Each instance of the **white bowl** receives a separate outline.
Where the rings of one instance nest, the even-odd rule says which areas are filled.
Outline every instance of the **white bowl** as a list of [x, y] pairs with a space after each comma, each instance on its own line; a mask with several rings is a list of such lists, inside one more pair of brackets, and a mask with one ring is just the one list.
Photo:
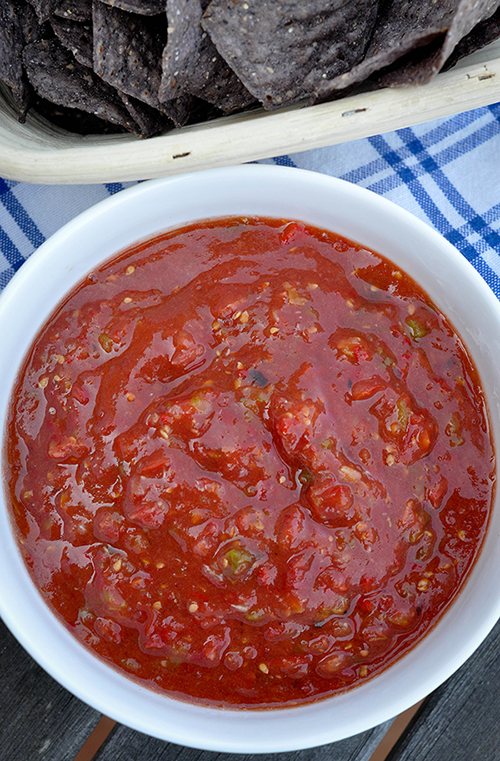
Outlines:
[[[402, 209], [368, 191], [323, 175], [274, 166], [246, 165], [144, 183], [124, 191], [88, 210], [53, 236], [21, 268], [0, 298], [0, 426], [4, 429], [10, 394], [21, 362], [38, 329], [69, 289], [95, 265], [134, 241], [197, 219], [241, 214], [298, 219], [337, 232], [389, 257], [418, 281], [461, 334], [477, 366], [489, 404], [494, 440], [500, 443], [500, 303], [462, 255], [434, 231]], [[47, 672], [82, 700], [121, 723], [161, 739], [215, 751], [266, 753], [306, 748], [337, 741], [382, 723], [416, 703], [442, 683], [471, 655], [492, 628], [500, 614], [500, 497], [496, 501], [483, 548], [461, 593], [432, 630], [411, 651], [379, 675], [352, 690], [312, 704], [277, 710], [251, 711], [218, 710], [177, 701], [148, 690], [104, 664], [80, 644], [53, 615], [33, 585], [16, 546], [3, 496], [0, 506], [0, 614], [19, 641]]]

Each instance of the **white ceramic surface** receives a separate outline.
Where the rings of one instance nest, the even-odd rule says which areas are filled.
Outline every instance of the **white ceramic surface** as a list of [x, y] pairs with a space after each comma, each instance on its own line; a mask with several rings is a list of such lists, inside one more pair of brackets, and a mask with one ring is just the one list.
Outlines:
[[[134, 241], [193, 220], [239, 214], [295, 218], [333, 230], [386, 255], [419, 281], [461, 334], [476, 363], [488, 398], [495, 441], [500, 443], [500, 303], [468, 262], [437, 233], [402, 209], [368, 191], [323, 175], [274, 166], [246, 165], [144, 183], [116, 195], [79, 216], [47, 241], [21, 269], [0, 296], [0, 425], [3, 432], [9, 397], [19, 364], [39, 327], [70, 287], [99, 262]], [[500, 614], [500, 498], [499, 494], [483, 548], [464, 589], [434, 629], [409, 653], [380, 675], [351, 691], [314, 704], [288, 709], [260, 711], [213, 710], [173, 700], [145, 689], [105, 665], [82, 646], [57, 621], [34, 588], [15, 545], [2, 492], [0, 507], [0, 614], [20, 642], [49, 673], [74, 694], [103, 713], [142, 732], [180, 744], [220, 751], [266, 753], [305, 748], [339, 740], [381, 723], [417, 702], [443, 682], [468, 658], [492, 628]]]

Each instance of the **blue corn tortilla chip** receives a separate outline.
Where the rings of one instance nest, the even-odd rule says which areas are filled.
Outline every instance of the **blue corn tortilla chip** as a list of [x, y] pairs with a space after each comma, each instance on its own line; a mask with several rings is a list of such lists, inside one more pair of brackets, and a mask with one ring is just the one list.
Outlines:
[[[57, 37], [66, 50], [70, 51], [78, 63], [91, 70], [93, 66], [93, 33], [91, 21], [77, 22], [71, 17], [59, 17], [55, 15], [51, 19], [50, 24]], [[124, 93], [116, 91], [116, 102], [121, 101], [130, 119], [121, 123], [120, 130], [132, 131], [143, 137], [150, 137], [173, 128], [173, 123], [167, 116]], [[62, 125], [67, 121], [67, 128], [80, 134], [86, 134], [85, 130], [93, 129], [101, 134], [112, 132], [109, 127], [102, 127], [107, 123], [93, 114], [87, 114], [79, 109], [71, 110], [60, 105], [50, 110], [45, 101], [44, 112], [55, 123]]]
[[27, 108], [29, 97], [28, 85], [24, 75], [21, 57], [25, 43], [21, 23], [20, 10], [17, 4], [9, 0], [0, 0], [0, 80], [9, 86], [17, 106], [21, 112]]
[[500, 6], [500, 0], [477, 0], [473, 3], [469, 0], [460, 0], [455, 6], [455, 10], [448, 26], [443, 28], [441, 35], [426, 49], [413, 51], [402, 63], [381, 74], [378, 79], [378, 85], [382, 87], [408, 85], [423, 85], [440, 72], [448, 59], [462, 39], [468, 35], [477, 25], [483, 21], [490, 24], [490, 18]]
[[40, 26], [33, 8], [22, 0], [0, 0], [0, 79], [9, 87], [18, 110], [20, 121], [24, 121], [33, 98], [33, 91], [25, 72], [22, 61], [22, 54], [26, 44], [39, 38], [40, 34]]
[[330, 80], [348, 70], [362, 60], [377, 17], [378, 0], [310, 0], [304, 3], [291, 0], [213, 0], [205, 12], [202, 23], [221, 55], [242, 81], [248, 90], [267, 108], [271, 109], [305, 99], [309, 99], [315, 86], [324, 79]]
[[85, 22], [92, 22], [92, 0], [64, 0], [54, 9], [54, 15], [63, 18], [74, 21]]
[[343, 97], [354, 90], [425, 82], [466, 55], [500, 36], [500, 0], [321, 0], [90, 0], [0, 0], [0, 81], [8, 85], [23, 121], [32, 102], [58, 124], [70, 118], [69, 129], [107, 131], [126, 130], [147, 137], [187, 124], [203, 122], [223, 114], [250, 108], [259, 100], [268, 110], [296, 102], [303, 104]]
[[472, 31], [461, 40], [454, 49], [452, 54], [446, 61], [443, 67], [442, 71], [450, 70], [461, 59], [479, 50], [498, 39], [500, 36], [500, 10], [497, 10], [491, 17], [482, 21], [474, 27]]
[[41, 24], [45, 23], [52, 15], [54, 11], [55, 11], [60, 0], [29, 0], [31, 6], [32, 6], [36, 13], [38, 20]]
[[104, 121], [96, 116], [74, 108], [67, 108], [63, 106], [55, 104], [42, 98], [37, 98], [33, 105], [33, 109], [40, 115], [53, 125], [66, 131], [81, 135], [96, 134], [122, 134], [128, 132], [124, 127]]
[[106, 82], [115, 88], [163, 112], [179, 127], [190, 121], [194, 103], [193, 96], [187, 93], [161, 103], [158, 96], [161, 78], [161, 60], [167, 37], [167, 27], [166, 14], [148, 17], [130, 13], [95, 0], [93, 8], [94, 71]]
[[165, 0], [99, 0], [110, 6], [115, 7], [121, 10], [142, 15], [157, 15], [165, 12]]
[[417, 4], [410, 0], [392, 0], [381, 5], [372, 37], [362, 61], [339, 76], [318, 84], [315, 89], [316, 99], [323, 100], [336, 93], [364, 81], [374, 75], [377, 86], [405, 84], [422, 84], [437, 74], [459, 40], [487, 14], [493, 13], [500, 3], [496, 0], [478, 0], [474, 3], [469, 0], [423, 0]]
[[117, 89], [154, 107], [159, 107], [158, 94], [161, 76], [161, 58], [167, 35], [166, 16], [158, 17], [147, 17], [129, 13], [95, 0], [93, 7], [93, 18], [94, 70], [103, 80]]
[[92, 25], [87, 22], [70, 21], [64, 18], [59, 18], [54, 16], [51, 21], [52, 28], [58, 38], [65, 48], [70, 51], [79, 63], [91, 69], [93, 68], [93, 36]]
[[220, 108], [222, 112], [229, 113], [240, 110], [255, 102], [255, 98], [246, 88], [219, 54], [210, 38], [201, 25], [202, 15], [210, 0], [167, 0], [168, 39], [163, 53], [162, 66], [162, 77], [159, 92], [160, 101], [166, 101], [183, 93], [188, 92]]
[[136, 126], [117, 94], [90, 69], [78, 63], [71, 53], [65, 49], [57, 39], [50, 39], [28, 44], [23, 50], [23, 60], [29, 80], [39, 96], [58, 105], [81, 110], [131, 131], [136, 131]]
[[39, 22], [36, 13], [31, 5], [23, 0], [17, 0], [21, 11], [21, 24], [25, 45], [40, 40], [43, 34], [43, 27]]
[[160, 110], [167, 115], [174, 122], [175, 126], [179, 128], [196, 120], [195, 114], [199, 111], [199, 105], [196, 98], [188, 93], [186, 93], [176, 98], [163, 102], [159, 106]]
[[431, 61], [427, 66], [428, 76], [424, 79], [428, 79], [442, 69], [444, 64], [450, 56], [460, 41], [470, 33], [478, 24], [487, 19], [490, 19], [500, 6], [500, 0], [475, 0], [475, 3], [470, 0], [460, 0], [456, 13], [444, 39], [442, 48], [435, 60]]
[[137, 125], [137, 133], [146, 138], [152, 137], [172, 129], [174, 126], [173, 122], [166, 115], [154, 108], [132, 97], [125, 93], [118, 93], [124, 105], [132, 118]]

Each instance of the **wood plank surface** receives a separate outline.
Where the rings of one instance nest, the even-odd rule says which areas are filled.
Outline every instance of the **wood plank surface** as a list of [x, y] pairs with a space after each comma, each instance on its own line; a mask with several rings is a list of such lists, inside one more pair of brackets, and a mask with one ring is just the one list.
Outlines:
[[95, 757], [94, 761], [241, 761], [301, 761], [368, 761], [392, 722], [387, 722], [378, 727], [342, 741], [324, 746], [296, 752], [264, 754], [234, 754], [203, 751], [164, 742], [147, 736], [122, 726], [116, 727]]
[[500, 623], [498, 623], [485, 642], [461, 669], [427, 699], [389, 755], [386, 761], [477, 761], [499, 761], [500, 757]]
[[100, 714], [73, 696], [49, 676], [26, 652], [17, 642], [4, 624], [0, 622], [0, 761], [72, 761], [100, 718]]
[[[0, 761], [72, 761], [101, 718], [100, 714], [73, 696], [48, 675], [23, 649], [0, 619]], [[95, 757], [95, 761], [216, 761], [261, 761], [264, 756], [206, 752], [164, 742], [147, 736], [118, 724]], [[368, 761], [392, 722], [388, 722], [374, 729], [337, 743], [299, 752], [265, 755], [269, 761], [364, 761]]]

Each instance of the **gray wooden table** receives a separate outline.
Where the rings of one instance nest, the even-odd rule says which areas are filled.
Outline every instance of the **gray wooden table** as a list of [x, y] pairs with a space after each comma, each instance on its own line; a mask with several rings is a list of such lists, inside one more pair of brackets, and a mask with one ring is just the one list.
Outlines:
[[0, 620], [0, 761], [74, 761], [161, 761], [257, 761], [264, 758], [279, 761], [421, 761], [500, 761], [500, 622], [474, 656], [447, 682], [425, 700], [387, 755], [387, 732], [394, 732], [389, 723], [338, 743], [303, 751], [262, 756], [226, 754], [200, 751], [156, 740], [123, 726], [114, 725], [65, 690], [41, 669], [23, 649]]

